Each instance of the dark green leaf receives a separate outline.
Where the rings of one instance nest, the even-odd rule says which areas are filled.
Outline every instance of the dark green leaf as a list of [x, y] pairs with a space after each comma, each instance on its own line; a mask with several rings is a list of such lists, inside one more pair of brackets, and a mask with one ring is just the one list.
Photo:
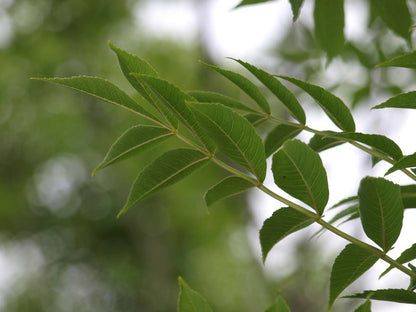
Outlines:
[[138, 126], [135, 126], [129, 129], [118, 138], [110, 148], [104, 159], [97, 167], [94, 171], [93, 175], [99, 170], [119, 161], [126, 159], [143, 151], [166, 139], [174, 133], [164, 128], [149, 126]]
[[385, 175], [387, 175], [394, 172], [394, 171], [403, 169], [411, 167], [416, 167], [416, 153], [414, 153], [414, 154], [406, 156], [405, 156], [402, 158], [387, 171]]
[[264, 122], [268, 120], [267, 116], [256, 114], [247, 114], [243, 116], [252, 124], [252, 125], [256, 127], [257, 126], [264, 123]]
[[[396, 262], [403, 264], [411, 261], [415, 259], [416, 259], [416, 244], [413, 244], [413, 245], [401, 253], [401, 254], [396, 260]], [[393, 269], [393, 266], [389, 266], [379, 277], [380, 278], [386, 274], [392, 269]]]
[[276, 150], [280, 148], [284, 142], [297, 136], [302, 130], [297, 127], [292, 126], [283, 124], [279, 124], [268, 134], [265, 141], [265, 145], [266, 157], [268, 157], [273, 154]]
[[300, 123], [305, 124], [306, 118], [304, 111], [294, 94], [281, 83], [272, 75], [252, 65], [237, 59], [234, 59], [248, 70], [268, 88], [282, 103], [288, 110], [292, 116], [300, 122]]
[[[318, 153], [331, 148], [345, 143], [343, 141], [329, 137], [323, 136], [319, 134], [315, 134], [310, 140], [308, 144], [314, 151], [318, 152]], [[329, 135], [334, 132], [329, 131], [325, 132]]]
[[399, 67], [412, 68], [416, 68], [416, 52], [412, 52], [401, 55], [400, 55], [389, 60], [383, 62], [377, 65], [379, 67]]
[[367, 236], [380, 246], [384, 251], [388, 251], [396, 241], [401, 231], [402, 226], [403, 212], [404, 209], [400, 191], [400, 186], [382, 178], [367, 177], [362, 179], [358, 191], [360, 216], [363, 228]]
[[228, 79], [236, 85], [255, 101], [262, 110], [268, 114], [271, 112], [270, 107], [266, 99], [261, 92], [258, 87], [245, 77], [239, 74], [232, 71], [222, 69], [213, 65], [208, 64], [201, 62], [204, 65], [208, 67], [213, 69]]
[[262, 250], [263, 260], [264, 262], [267, 256], [267, 255], [274, 245], [290, 234], [302, 229], [313, 223], [314, 220], [310, 217], [306, 216], [292, 208], [285, 207], [287, 208], [282, 208], [274, 212], [270, 218], [266, 219], [260, 231], [260, 241]]
[[240, 7], [249, 5], [258, 4], [266, 2], [269, 2], [273, 0], [244, 0], [240, 2], [235, 8], [239, 8]]
[[373, 107], [372, 106], [373, 109], [386, 108], [401, 108], [416, 109], [416, 91], [406, 93], [397, 95], [380, 104]]
[[158, 158], [157, 158], [150, 164], [138, 175], [131, 188], [126, 204], [120, 212], [118, 216], [124, 213], [137, 203], [152, 195], [156, 192], [179, 181], [209, 161], [209, 157], [197, 151], [190, 149], [175, 149], [167, 152]]
[[138, 114], [143, 117], [153, 121], [158, 119], [148, 112], [123, 91], [107, 80], [98, 77], [80, 76], [76, 77], [62, 78], [33, 78], [33, 79], [50, 82], [71, 88], [115, 105], [120, 106], [128, 110]]
[[239, 177], [235, 176], [231, 176], [224, 179], [207, 191], [204, 198], [207, 206], [209, 207], [218, 201], [222, 200], [229, 197], [233, 196], [246, 191], [254, 187], [253, 183]]
[[293, 14], [293, 22], [295, 22], [298, 18], [299, 17], [301, 8], [303, 4], [304, 0], [289, 0], [289, 2], [290, 2]]
[[329, 310], [340, 293], [376, 263], [378, 257], [369, 251], [353, 244], [348, 244], [336, 258], [332, 270], [330, 280], [330, 287]]
[[368, 300], [366, 301], [355, 310], [354, 312], [371, 312], [371, 302], [372, 301]]
[[412, 184], [413, 185], [407, 185], [401, 186], [401, 193], [403, 204], [405, 208], [416, 208], [416, 185]]
[[203, 127], [218, 146], [219, 150], [232, 160], [246, 168], [256, 176], [259, 181], [263, 182], [266, 174], [266, 161], [263, 143], [255, 129], [246, 119], [227, 107], [220, 104], [211, 104], [213, 103], [200, 104], [195, 102], [190, 104], [193, 111]]
[[188, 94], [190, 95], [198, 101], [200, 102], [211, 103], [219, 103], [231, 108], [249, 112], [256, 112], [256, 111], [250, 108], [239, 101], [230, 97], [223, 95], [219, 93], [204, 91], [189, 91]]
[[352, 295], [345, 296], [342, 298], [364, 298], [362, 299], [371, 298], [371, 300], [393, 301], [391, 302], [401, 303], [416, 304], [416, 294], [415, 292], [403, 289], [380, 289], [378, 290], [369, 290], [359, 293]]
[[372, 134], [366, 134], [355, 132], [353, 133], [335, 133], [331, 134], [331, 137], [337, 137], [355, 141], [368, 145], [385, 154], [391, 157], [396, 160], [400, 160], [403, 156], [402, 152], [399, 146], [395, 142], [388, 138], [382, 135]]
[[269, 308], [264, 311], [266, 312], [290, 312], [290, 309], [285, 300], [280, 294], [277, 298], [276, 302], [273, 303]]
[[[416, 289], [416, 278], [412, 277], [410, 277], [410, 283], [407, 290], [411, 291], [415, 291]], [[410, 269], [411, 269], [413, 273], [416, 273], [416, 267], [414, 266], [410, 263], [408, 265]]]
[[345, 204], [348, 203], [355, 201], [358, 201], [358, 196], [351, 196], [349, 197], [348, 197], [344, 199], [333, 205], [330, 209], [333, 209]]
[[293, 140], [284, 142], [282, 147], [273, 157], [272, 168], [275, 184], [290, 195], [298, 199], [312, 207], [317, 213], [322, 214], [328, 200], [329, 192], [326, 172], [321, 159], [317, 153], [312, 150], [309, 146], [302, 142], [297, 140]]
[[314, 16], [315, 28], [315, 33], [317, 41], [324, 51], [328, 54], [329, 58], [336, 56], [341, 52], [344, 46], [344, 0], [315, 0]]
[[[342, 130], [348, 132], [355, 132], [355, 124], [351, 113], [349, 109], [342, 100], [328, 91], [318, 86], [293, 78], [284, 76], [277, 76], [288, 81], [303, 89], [306, 92], [315, 99], [328, 116], [335, 124], [338, 127]], [[329, 0], [330, 3], [332, 1], [337, 2], [340, 0]]]
[[200, 127], [195, 118], [195, 117], [188, 107], [185, 101], [190, 101], [194, 100], [191, 96], [183, 92], [177, 87], [165, 80], [145, 75], [132, 74], [145, 83], [155, 92], [165, 105], [179, 117], [184, 123], [201, 141], [207, 149], [212, 153], [215, 149], [215, 145]]
[[178, 312], [212, 312], [211, 308], [205, 299], [195, 291], [189, 287], [181, 277], [179, 277], [179, 287], [180, 289], [178, 303]]

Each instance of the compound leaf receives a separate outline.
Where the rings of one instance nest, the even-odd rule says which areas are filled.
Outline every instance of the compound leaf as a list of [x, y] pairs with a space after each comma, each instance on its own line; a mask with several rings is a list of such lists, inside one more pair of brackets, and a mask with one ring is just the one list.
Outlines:
[[209, 161], [208, 157], [200, 152], [192, 149], [186, 149], [182, 148], [169, 151], [157, 158], [140, 172], [133, 184], [130, 191], [126, 204], [120, 212], [118, 216], [124, 213], [134, 205], [139, 202], [152, 195], [156, 192], [164, 188], [177, 182], [187, 176], [194, 171], [204, 165]]
[[180, 289], [178, 303], [178, 312], [213, 312], [210, 306], [204, 298], [194, 290], [189, 287], [183, 279], [179, 276], [179, 287]]
[[283, 143], [289, 139], [291, 139], [298, 135], [302, 130], [297, 127], [292, 126], [283, 124], [279, 124], [268, 133], [265, 140], [265, 147], [266, 157], [268, 157], [281, 147]]
[[286, 141], [278, 152], [274, 154], [273, 159], [272, 168], [275, 184], [290, 195], [298, 199], [312, 207], [317, 213], [322, 214], [328, 200], [329, 194], [327, 178], [326, 172], [321, 159], [318, 154], [311, 149], [308, 145], [298, 140]]
[[371, 108], [373, 109], [388, 108], [401, 108], [416, 109], [416, 91], [406, 93], [397, 95], [380, 104], [373, 107]]
[[244, 104], [237, 100], [219, 93], [206, 91], [189, 91], [188, 94], [190, 95], [198, 101], [200, 102], [211, 103], [219, 103], [224, 105], [233, 109], [237, 109], [243, 111], [254, 113], [257, 112]]
[[405, 156], [402, 158], [387, 171], [385, 175], [387, 175], [394, 172], [394, 171], [403, 169], [411, 167], [416, 167], [416, 153], [414, 153], [414, 154], [406, 156]]
[[207, 192], [204, 197], [207, 207], [209, 207], [215, 203], [226, 198], [239, 194], [248, 190], [254, 187], [253, 183], [239, 177], [235, 176], [227, 177], [211, 188]]
[[403, 54], [378, 64], [377, 66], [380, 67], [397, 67], [412, 68], [416, 68], [416, 52], [411, 52], [409, 53]]
[[[315, 134], [310, 140], [308, 144], [314, 151], [318, 152], [318, 153], [331, 148], [346, 143], [341, 140], [337, 139], [336, 139], [318, 134]], [[326, 131], [327, 134], [330, 135], [336, 132]]]
[[[413, 244], [413, 245], [401, 253], [401, 254], [396, 260], [396, 262], [403, 264], [411, 261], [415, 259], [416, 259], [416, 244]], [[386, 274], [392, 269], [393, 269], [393, 266], [389, 266], [379, 277], [380, 278]]]
[[371, 239], [385, 251], [388, 251], [396, 241], [401, 231], [404, 208], [400, 192], [400, 186], [382, 178], [367, 177], [362, 179], [358, 191], [360, 216], [363, 228], [367, 236]]
[[393, 301], [391, 302], [401, 303], [416, 304], [416, 293], [412, 291], [403, 289], [380, 289], [378, 290], [367, 290], [363, 292], [352, 295], [345, 296], [342, 298], [360, 298], [364, 299], [369, 298], [372, 300]]

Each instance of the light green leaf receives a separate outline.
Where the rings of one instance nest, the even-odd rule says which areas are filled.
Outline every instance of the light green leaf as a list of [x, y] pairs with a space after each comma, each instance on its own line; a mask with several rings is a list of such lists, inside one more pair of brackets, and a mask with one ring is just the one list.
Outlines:
[[211, 308], [205, 299], [199, 294], [188, 286], [184, 280], [179, 276], [179, 287], [180, 289], [178, 301], [178, 312], [212, 312]]
[[220, 93], [204, 91], [189, 91], [188, 94], [190, 95], [198, 101], [200, 102], [211, 103], [217, 103], [222, 104], [233, 109], [237, 109], [243, 111], [252, 112], [250, 113], [257, 112], [253, 109], [252, 109], [239, 101], [230, 97], [220, 94]]
[[198, 151], [190, 149], [184, 149], [182, 148], [169, 151], [157, 158], [150, 164], [138, 175], [131, 188], [126, 204], [120, 212], [118, 216], [124, 213], [137, 203], [152, 195], [156, 192], [179, 181], [197, 169], [206, 164], [209, 160], [208, 156], [203, 154]]
[[355, 310], [354, 312], [371, 312], [371, 302], [372, 301], [368, 300], [366, 301]]
[[288, 110], [293, 117], [303, 124], [307, 123], [305, 113], [302, 107], [292, 92], [288, 89], [279, 81], [272, 75], [250, 64], [243, 61], [236, 59], [232, 59], [239, 63], [249, 71], [271, 91], [282, 103]]
[[207, 207], [209, 207], [218, 201], [222, 200], [235, 195], [239, 194], [248, 190], [254, 187], [253, 183], [239, 177], [235, 176], [231, 176], [224, 179], [207, 191], [204, 198], [206, 203]]
[[193, 101], [195, 99], [167, 81], [155, 77], [144, 75], [132, 74], [138, 78], [138, 79], [148, 85], [157, 95], [165, 105], [179, 117], [188, 128], [190, 130], [198, 137], [206, 148], [211, 152], [215, 151], [215, 145], [205, 132], [201, 128], [195, 118], [195, 117], [188, 107], [185, 101]]
[[276, 302], [273, 303], [269, 308], [264, 311], [266, 312], [290, 312], [290, 309], [284, 298], [280, 295], [277, 298]]
[[61, 78], [32, 78], [32, 79], [50, 82], [71, 88], [99, 99], [124, 108], [152, 121], [156, 121], [158, 119], [148, 112], [122, 90], [107, 80], [98, 77], [82, 76], [75, 76], [77, 77]]
[[[413, 245], [401, 253], [401, 254], [396, 260], [397, 263], [403, 264], [411, 261], [415, 259], [416, 259], [416, 244], [413, 244]], [[390, 265], [379, 277], [380, 278], [386, 274], [391, 270], [393, 269], [393, 266]]]
[[411, 16], [407, 5], [406, 0], [372, 0], [376, 14], [380, 15], [383, 20], [390, 29], [398, 35], [404, 38], [405, 40], [410, 41], [410, 30], [412, 25]]
[[337, 137], [355, 141], [368, 145], [385, 154], [391, 157], [396, 160], [400, 160], [403, 156], [402, 152], [399, 146], [395, 142], [388, 138], [382, 135], [372, 134], [366, 134], [355, 132], [351, 133], [335, 133], [331, 134], [331, 137]]
[[336, 56], [341, 52], [344, 46], [344, 0], [315, 0], [314, 16], [315, 28], [315, 33], [317, 41], [324, 51], [328, 54], [329, 58]]
[[410, 185], [405, 185], [401, 186], [401, 193], [403, 204], [405, 208], [416, 208], [416, 185], [414, 184]]
[[244, 0], [240, 2], [235, 8], [237, 8], [249, 5], [259, 4], [261, 3], [273, 1], [274, 0]]
[[[314, 151], [318, 152], [318, 153], [331, 148], [345, 143], [343, 141], [329, 137], [323, 136], [319, 134], [315, 134], [310, 140], [308, 144]], [[329, 131], [325, 132], [329, 135], [336, 132]]]
[[271, 217], [265, 220], [261, 230], [260, 231], [260, 241], [262, 250], [263, 260], [264, 262], [271, 248], [284, 238], [290, 234], [302, 229], [313, 223], [314, 220], [310, 217], [306, 216], [292, 208], [286, 207], [275, 211]]
[[245, 77], [237, 73], [217, 67], [213, 65], [208, 64], [201, 62], [204, 65], [208, 67], [213, 69], [228, 79], [236, 85], [242, 90], [250, 97], [251, 97], [262, 110], [268, 114], [271, 112], [270, 107], [266, 99], [257, 86]]
[[134, 88], [138, 91], [140, 95], [150, 103], [154, 105], [156, 108], [172, 126], [173, 128], [178, 129], [178, 120], [168, 108], [164, 105], [155, 97], [151, 94], [149, 89], [135, 76], [130, 74], [132, 73], [148, 75], [154, 77], [159, 77], [159, 74], [155, 70], [148, 62], [141, 58], [135, 55], [129, 53], [117, 47], [109, 41], [109, 45], [112, 50], [116, 53], [119, 63], [123, 73], [126, 78]]
[[411, 167], [416, 167], [416, 153], [414, 153], [414, 154], [406, 156], [405, 156], [402, 158], [387, 171], [385, 175], [387, 175], [393, 173], [394, 171], [403, 169]]
[[227, 107], [220, 104], [214, 104], [210, 103], [200, 104], [195, 102], [189, 103], [197, 118], [202, 126], [218, 146], [219, 150], [232, 160], [244, 167], [254, 174], [260, 182], [264, 181], [266, 173], [266, 161], [263, 143], [255, 129], [246, 119]]
[[265, 147], [266, 157], [268, 157], [281, 147], [283, 143], [289, 139], [291, 139], [298, 135], [302, 130], [297, 127], [292, 126], [283, 124], [280, 124], [270, 131], [265, 140]]
[[380, 289], [378, 290], [367, 290], [363, 292], [352, 295], [345, 296], [342, 298], [364, 298], [362, 299], [371, 298], [371, 300], [393, 301], [391, 302], [401, 303], [416, 304], [416, 294], [415, 292], [403, 289]]
[[371, 108], [373, 109], [388, 108], [401, 108], [416, 109], [416, 91], [406, 93], [397, 95], [380, 104], [373, 107]]
[[293, 14], [293, 22], [295, 22], [298, 18], [299, 17], [301, 8], [303, 4], [304, 0], [289, 0], [289, 2], [290, 2]]
[[358, 191], [360, 216], [363, 228], [367, 236], [382, 248], [386, 252], [391, 248], [396, 241], [401, 231], [402, 226], [403, 212], [404, 208], [400, 192], [400, 186], [382, 178], [367, 177], [362, 179]]
[[416, 68], [416, 51], [400, 55], [391, 59], [378, 64], [377, 63], [377, 67], [397, 67], [412, 68]]
[[349, 216], [353, 214], [358, 213], [359, 209], [358, 205], [353, 205], [345, 208], [340, 211], [327, 222], [330, 224], [332, 224], [341, 219], [347, 216]]
[[112, 164], [133, 156], [161, 142], [170, 137], [173, 133], [165, 128], [150, 126], [133, 126], [121, 135], [110, 148], [104, 159], [97, 167], [94, 171], [93, 175], [99, 170], [104, 168]]
[[327, 203], [329, 195], [328, 185], [326, 172], [321, 159], [317, 153], [312, 150], [309, 146], [302, 142], [297, 140], [285, 142], [282, 147], [273, 157], [272, 168], [275, 184], [290, 195], [298, 199], [312, 207], [317, 213], [322, 214]]
[[331, 308], [335, 300], [339, 295], [339, 294], [359, 277], [375, 264], [378, 259], [376, 255], [363, 248], [353, 244], [348, 244], [337, 257], [333, 265], [330, 280], [330, 288], [329, 309]]
[[[355, 132], [355, 124], [351, 113], [349, 109], [342, 100], [328, 91], [320, 87], [297, 79], [291, 77], [281, 76], [277, 76], [288, 81], [294, 84], [302, 89], [315, 99], [320, 106], [334, 123], [338, 127], [342, 130], [348, 132]], [[329, 0], [329, 2], [337, 2], [340, 0]]]

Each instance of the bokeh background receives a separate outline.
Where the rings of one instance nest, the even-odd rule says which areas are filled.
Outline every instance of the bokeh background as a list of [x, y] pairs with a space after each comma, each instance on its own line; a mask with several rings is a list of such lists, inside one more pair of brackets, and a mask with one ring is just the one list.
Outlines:
[[[283, 0], [232, 11], [238, 1], [212, 0], [177, 1], [145, 0], [94, 1], [74, 0], [0, 0], [0, 310], [9, 312], [28, 311], [35, 312], [176, 311], [177, 277], [182, 276], [195, 289], [205, 296], [216, 311], [238, 312], [261, 311], [271, 304], [276, 293], [281, 291], [294, 311], [322, 311], [326, 309], [327, 282], [332, 261], [339, 250], [319, 250], [322, 241], [306, 240], [298, 235], [275, 254], [265, 268], [261, 262], [257, 234], [263, 220], [279, 206], [266, 200], [256, 193], [228, 200], [218, 205], [208, 214], [203, 202], [203, 192], [226, 174], [210, 165], [184, 181], [145, 201], [120, 218], [115, 219], [126, 198], [131, 182], [143, 166], [168, 147], [160, 147], [102, 171], [91, 179], [91, 173], [111, 144], [125, 129], [141, 121], [135, 117], [110, 105], [66, 89], [28, 79], [34, 77], [89, 75], [107, 78], [131, 94], [133, 90], [124, 79], [115, 57], [107, 46], [108, 39], [121, 47], [148, 60], [162, 76], [186, 90], [199, 89], [218, 91], [246, 100], [239, 90], [199, 64], [198, 60], [236, 68], [225, 56], [242, 58], [272, 72], [294, 76], [325, 86], [337, 93], [361, 116], [362, 129], [382, 133], [388, 127], [395, 128], [394, 138], [400, 141], [407, 122], [404, 116], [385, 119], [381, 117], [368, 118], [369, 108], [381, 98], [412, 88], [412, 72], [395, 69], [374, 70], [374, 65], [384, 58], [405, 51], [409, 46], [387, 29], [381, 20], [373, 18], [367, 1], [348, 1], [346, 34], [349, 40], [341, 56], [329, 63], [313, 39], [312, 2], [306, 0], [300, 19], [293, 25], [289, 3]], [[333, 193], [333, 202], [356, 192], [356, 181], [344, 179]], [[359, 158], [353, 168], [344, 165], [341, 170], [354, 171], [357, 176], [369, 166], [369, 158]], [[319, 116], [314, 120], [318, 128], [327, 127], [327, 122]], [[336, 305], [338, 311], [347, 311], [351, 308], [341, 302]], [[313, 114], [313, 109], [307, 106], [307, 112]], [[303, 102], [311, 101], [301, 96]]]

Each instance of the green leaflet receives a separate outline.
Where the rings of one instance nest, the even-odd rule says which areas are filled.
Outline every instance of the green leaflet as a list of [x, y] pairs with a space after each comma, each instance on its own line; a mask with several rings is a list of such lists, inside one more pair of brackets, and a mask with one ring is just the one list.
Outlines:
[[157, 158], [140, 172], [132, 186], [126, 203], [118, 215], [119, 216], [124, 213], [137, 203], [152, 195], [156, 192], [164, 188], [177, 182], [185, 177], [208, 162], [209, 157], [195, 150], [182, 148], [169, 151]]
[[[331, 148], [345, 143], [343, 141], [329, 137], [324, 136], [317, 134], [315, 134], [310, 140], [308, 144], [314, 151], [318, 152], [318, 153]], [[330, 135], [336, 132], [329, 131], [325, 132], [329, 135]]]
[[31, 78], [33, 79], [50, 82], [71, 88], [89, 95], [93, 96], [102, 100], [122, 107], [154, 122], [158, 119], [148, 112], [123, 91], [107, 80], [98, 77], [82, 76], [75, 76], [77, 77], [61, 78]]
[[373, 107], [371, 108], [373, 109], [388, 108], [401, 108], [416, 109], [416, 91], [406, 93], [397, 95], [380, 104]]
[[138, 91], [140, 95], [150, 103], [154, 105], [156, 108], [172, 126], [173, 128], [178, 129], [178, 120], [168, 108], [162, 103], [155, 97], [151, 94], [149, 89], [141, 83], [141, 81], [135, 76], [131, 75], [131, 73], [141, 74], [148, 75], [154, 77], [159, 77], [159, 74], [155, 70], [148, 62], [141, 58], [135, 55], [129, 53], [117, 47], [109, 41], [109, 45], [112, 50], [116, 53], [119, 63], [123, 73], [126, 78], [134, 88]]
[[405, 40], [410, 41], [410, 30], [412, 23], [410, 14], [409, 9], [407, 5], [406, 0], [371, 0], [374, 8], [376, 12], [375, 13], [381, 17], [388, 27], [398, 35], [404, 38]]
[[414, 184], [410, 185], [405, 185], [401, 186], [401, 193], [403, 204], [405, 208], [416, 208], [416, 185]]
[[246, 119], [255, 127], [261, 124], [262, 124], [268, 120], [267, 116], [265, 116], [257, 114], [247, 114], [243, 116]]
[[358, 201], [358, 196], [352, 196], [348, 197], [344, 199], [343, 199], [337, 203], [333, 205], [330, 209], [330, 210], [338, 207], [347, 203], [349, 203], [353, 202]]
[[278, 295], [277, 299], [276, 300], [270, 307], [265, 310], [265, 312], [290, 312], [290, 309], [285, 300], [281, 295]]
[[208, 190], [204, 197], [207, 207], [209, 207], [218, 201], [222, 200], [235, 195], [239, 194], [248, 190], [254, 187], [253, 183], [239, 177], [235, 176], [231, 176], [225, 178]]
[[239, 74], [232, 71], [222, 69], [213, 65], [208, 64], [201, 62], [204, 65], [208, 67], [213, 69], [228, 79], [236, 85], [255, 101], [256, 103], [265, 113], [270, 114], [271, 112], [270, 107], [266, 99], [261, 92], [257, 86], [245, 77]]
[[309, 146], [302, 142], [297, 140], [286, 141], [282, 147], [273, 157], [272, 169], [275, 184], [290, 195], [298, 199], [312, 207], [318, 214], [322, 214], [327, 203], [329, 195], [328, 185], [326, 172], [321, 159], [317, 153], [312, 150]]
[[387, 171], [385, 175], [387, 175], [393, 173], [394, 171], [403, 169], [411, 167], [416, 167], [416, 153], [414, 153], [414, 154], [406, 156], [405, 156], [402, 158]]
[[329, 310], [340, 293], [377, 262], [378, 258], [377, 256], [365, 249], [353, 244], [348, 244], [337, 257], [333, 265], [330, 280]]
[[305, 113], [302, 107], [292, 92], [288, 89], [279, 81], [272, 75], [256, 67], [241, 60], [232, 59], [239, 63], [249, 71], [269, 89], [282, 103], [288, 110], [293, 117], [303, 124], [307, 123]]
[[93, 172], [93, 175], [99, 170], [104, 168], [112, 164], [128, 158], [141, 152], [170, 137], [173, 133], [165, 128], [150, 126], [144, 126], [141, 125], [137, 126], [133, 126], [121, 135], [110, 148], [104, 159], [96, 168]]
[[415, 292], [403, 289], [381, 289], [377, 290], [367, 290], [363, 292], [352, 295], [345, 296], [342, 298], [360, 298], [365, 299], [370, 297], [372, 301], [373, 300], [391, 301], [398, 303], [403, 303], [416, 304], [416, 294]]
[[199, 102], [212, 103], [219, 103], [224, 105], [233, 109], [237, 109], [243, 111], [254, 113], [256, 112], [255, 110], [250, 108], [244, 104], [237, 100], [219, 93], [206, 91], [189, 91], [188, 94], [194, 98]]
[[[351, 113], [349, 109], [342, 100], [328, 91], [320, 87], [297, 79], [291, 77], [281, 76], [277, 76], [288, 81], [294, 84], [302, 89], [314, 98], [327, 115], [334, 123], [338, 127], [342, 130], [348, 132], [355, 132], [355, 124]], [[337, 2], [340, 0], [324, 0], [331, 2]]]
[[378, 64], [376, 65], [379, 67], [399, 67], [412, 68], [416, 68], [416, 51], [400, 55], [391, 59]]
[[371, 312], [371, 302], [372, 301], [368, 300], [366, 301], [355, 310], [354, 312]]
[[336, 56], [341, 52], [344, 46], [344, 0], [315, 0], [314, 17], [316, 38], [319, 44], [327, 54], [330, 59]]
[[[413, 245], [401, 253], [401, 254], [396, 260], [396, 262], [403, 264], [411, 261], [415, 259], [416, 259], [416, 244], [413, 244]], [[389, 266], [379, 277], [380, 278], [386, 274], [392, 269], [393, 269], [393, 266]]]
[[258, 4], [271, 1], [273, 0], [244, 0], [240, 2], [235, 8], [239, 8], [240, 7], [249, 5]]
[[401, 231], [402, 226], [403, 212], [404, 208], [400, 192], [400, 186], [382, 178], [367, 177], [362, 179], [358, 191], [360, 216], [363, 228], [367, 236], [371, 239], [386, 252], [391, 248], [396, 241]]
[[178, 312], [212, 312], [211, 308], [205, 299], [195, 291], [189, 287], [183, 279], [180, 276], [178, 280], [179, 282], [179, 289], [180, 287], [178, 302]]
[[263, 143], [255, 129], [246, 119], [227, 107], [219, 104], [206, 103], [202, 104], [194, 102], [189, 104], [191, 108], [194, 112], [201, 125], [218, 146], [219, 150], [232, 160], [244, 167], [254, 174], [260, 182], [264, 181], [266, 173], [266, 161]]
[[289, 139], [291, 139], [298, 135], [302, 130], [297, 127], [291, 126], [289, 125], [279, 124], [268, 133], [265, 140], [265, 147], [266, 157], [268, 157], [281, 147], [283, 143]]
[[295, 22], [298, 18], [299, 17], [301, 8], [303, 4], [304, 0], [289, 0], [293, 14], [293, 22]]
[[262, 250], [263, 260], [264, 262], [268, 254], [271, 249], [275, 245], [281, 240], [290, 234], [302, 229], [313, 223], [313, 218], [306, 216], [292, 208], [286, 207], [278, 210], [274, 212], [272, 216], [264, 221], [263, 225], [260, 231], [260, 241]]
[[201, 141], [207, 149], [211, 152], [215, 151], [215, 145], [205, 132], [201, 128], [185, 102], [194, 100], [191, 96], [183, 92], [177, 87], [165, 80], [146, 75], [132, 74], [135, 76], [141, 81], [149, 86], [157, 95], [166, 106], [177, 115], [179, 116], [184, 123]]
[[337, 133], [331, 134], [331, 137], [337, 137], [356, 141], [368, 145], [389, 156], [396, 160], [400, 160], [403, 156], [402, 152], [399, 146], [395, 142], [388, 138], [382, 135], [372, 134], [366, 134], [355, 132], [351, 133]]

